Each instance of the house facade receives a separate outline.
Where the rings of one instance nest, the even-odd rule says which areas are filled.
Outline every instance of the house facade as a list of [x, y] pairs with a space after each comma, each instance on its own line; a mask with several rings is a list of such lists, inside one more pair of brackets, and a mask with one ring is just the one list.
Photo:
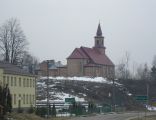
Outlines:
[[16, 66], [9, 63], [0, 62], [0, 85], [3, 87], [5, 87], [7, 84], [9, 88], [11, 93], [12, 99], [12, 107], [16, 109], [17, 108], [19, 107], [24, 108], [30, 108], [30, 106], [35, 106], [36, 96], [35, 88], [36, 84], [36, 80], [35, 76], [28, 73], [24, 71], [20, 68]]

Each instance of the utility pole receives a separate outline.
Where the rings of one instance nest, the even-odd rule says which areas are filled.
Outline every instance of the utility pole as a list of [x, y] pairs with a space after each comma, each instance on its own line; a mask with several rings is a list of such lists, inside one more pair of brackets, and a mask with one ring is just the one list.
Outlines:
[[47, 60], [47, 120], [49, 117], [49, 60]]

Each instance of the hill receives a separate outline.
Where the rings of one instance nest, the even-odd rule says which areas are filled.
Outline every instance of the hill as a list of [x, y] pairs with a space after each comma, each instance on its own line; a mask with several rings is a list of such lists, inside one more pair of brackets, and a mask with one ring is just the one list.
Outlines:
[[[90, 102], [90, 101], [100, 105], [107, 104], [112, 105], [113, 103], [113, 86], [112, 81], [107, 80], [102, 78], [75, 78], [61, 78], [63, 79], [58, 78], [54, 78], [50, 77], [49, 82], [49, 87], [50, 101], [64, 101], [65, 98], [70, 97], [75, 97], [77, 102]], [[120, 82], [115, 82], [114, 88], [115, 94], [114, 100], [116, 105], [119, 106], [125, 106], [128, 110], [133, 109], [135, 108], [137, 104], [132, 95], [125, 86], [125, 85], [118, 83]], [[46, 82], [47, 84], [47, 79], [45, 78], [40, 78], [37, 83], [37, 97], [38, 101], [46, 101], [47, 87]]]

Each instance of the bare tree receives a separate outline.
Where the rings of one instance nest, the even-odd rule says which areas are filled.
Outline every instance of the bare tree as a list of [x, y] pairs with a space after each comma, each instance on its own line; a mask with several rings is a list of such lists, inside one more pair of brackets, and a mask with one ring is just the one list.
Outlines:
[[18, 20], [13, 18], [12, 18], [8, 20], [0, 27], [0, 51], [3, 56], [4, 61], [14, 64], [16, 64], [20, 62], [22, 57], [23, 57], [23, 53], [26, 49], [26, 47], [28, 43], [26, 40], [26, 38], [20, 26], [20, 24]]
[[154, 80], [155, 82], [156, 78], [156, 55], [154, 55], [152, 63], [151, 72], [151, 80]]
[[143, 80], [147, 80], [148, 79], [149, 81], [150, 77], [150, 72], [149, 68], [147, 64], [143, 64], [145, 65], [140, 65], [137, 69], [137, 74], [136, 75], [137, 79]]
[[130, 55], [127, 51], [125, 55], [123, 58], [120, 62], [116, 67], [116, 71], [115, 71], [117, 79], [118, 78], [125, 79], [129, 79], [130, 77], [129, 63], [130, 57]]
[[37, 58], [29, 53], [28, 52], [24, 52], [24, 55], [20, 64], [22, 68], [24, 68], [29, 72], [33, 74], [34, 74], [35, 70], [36, 66], [37, 67], [39, 63]]

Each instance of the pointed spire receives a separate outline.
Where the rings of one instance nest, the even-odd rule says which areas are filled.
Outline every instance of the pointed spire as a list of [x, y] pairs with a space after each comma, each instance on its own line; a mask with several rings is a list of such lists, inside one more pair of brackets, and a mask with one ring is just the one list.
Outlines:
[[100, 21], [97, 29], [96, 36], [102, 36], [102, 32], [100, 24]]

